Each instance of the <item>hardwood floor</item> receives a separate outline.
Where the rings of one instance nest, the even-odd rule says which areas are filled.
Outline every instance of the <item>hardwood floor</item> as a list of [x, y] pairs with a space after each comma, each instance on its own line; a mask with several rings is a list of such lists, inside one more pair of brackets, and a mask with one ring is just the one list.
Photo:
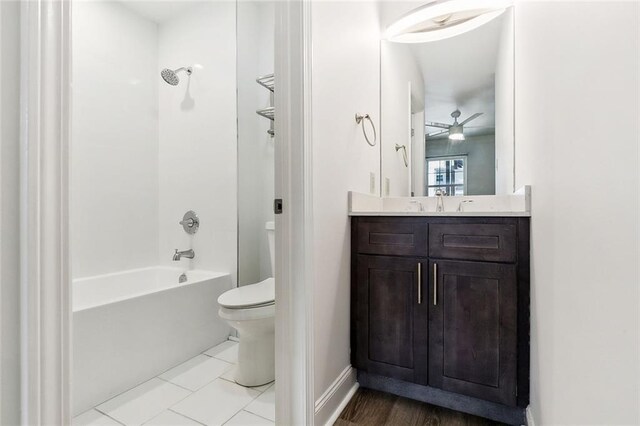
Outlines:
[[485, 426], [502, 425], [500, 423], [463, 413], [443, 408], [381, 392], [367, 389], [359, 389], [340, 415], [334, 426], [341, 426], [381, 425], [398, 426], [428, 425], [433, 426]]

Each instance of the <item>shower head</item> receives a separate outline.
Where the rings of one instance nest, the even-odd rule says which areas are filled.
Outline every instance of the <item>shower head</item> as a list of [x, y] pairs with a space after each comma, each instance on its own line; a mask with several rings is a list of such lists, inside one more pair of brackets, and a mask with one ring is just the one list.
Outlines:
[[179, 76], [178, 78], [177, 73], [182, 71], [186, 71], [187, 75], [192, 75], [192, 67], [182, 67], [175, 70], [167, 69], [166, 68], [161, 71], [161, 76], [164, 80], [164, 81], [173, 86], [179, 85]]

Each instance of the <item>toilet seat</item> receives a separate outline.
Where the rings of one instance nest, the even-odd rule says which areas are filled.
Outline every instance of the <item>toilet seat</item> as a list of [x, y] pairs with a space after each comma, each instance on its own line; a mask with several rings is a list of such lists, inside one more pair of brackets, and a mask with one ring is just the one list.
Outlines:
[[257, 309], [274, 305], [275, 301], [275, 282], [274, 278], [268, 278], [258, 283], [243, 286], [227, 291], [218, 297], [218, 302], [221, 307], [226, 310], [240, 310]]
[[273, 302], [272, 304], [249, 308], [235, 309], [231, 309], [223, 307], [219, 308], [218, 314], [222, 319], [233, 322], [244, 321], [251, 321], [258, 320], [263, 321], [267, 319], [273, 319], [275, 316], [275, 305]]

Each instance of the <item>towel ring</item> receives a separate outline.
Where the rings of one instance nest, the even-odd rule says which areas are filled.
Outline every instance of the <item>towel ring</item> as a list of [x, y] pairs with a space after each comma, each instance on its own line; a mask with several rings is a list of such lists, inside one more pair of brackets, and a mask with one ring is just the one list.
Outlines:
[[406, 147], [407, 146], [403, 145], [396, 144], [395, 147], [396, 152], [400, 150], [401, 148], [403, 151], [403, 158], [405, 166], [406, 167], [408, 167], [408, 160], [407, 156]]
[[[355, 116], [356, 123], [362, 125], [362, 130], [365, 138], [367, 142], [370, 146], [376, 146], [377, 136], [375, 126], [369, 114], [363, 114], [356, 113]], [[364, 119], [366, 119], [370, 122], [373, 132], [373, 142], [371, 142], [367, 134], [364, 123]]]

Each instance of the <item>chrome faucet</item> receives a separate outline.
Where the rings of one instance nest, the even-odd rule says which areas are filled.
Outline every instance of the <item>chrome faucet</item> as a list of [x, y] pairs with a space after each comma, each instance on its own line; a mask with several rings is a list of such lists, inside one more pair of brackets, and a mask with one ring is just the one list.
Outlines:
[[175, 249], [175, 252], [173, 256], [173, 261], [178, 261], [182, 258], [184, 257], [189, 259], [193, 259], [195, 257], [195, 253], [193, 249], [184, 250], [182, 251], [178, 251], [178, 249]]
[[457, 212], [463, 212], [463, 205], [467, 203], [471, 203], [474, 201], [472, 200], [461, 200], [459, 204], [457, 210]]
[[438, 188], [435, 192], [435, 196], [437, 197], [436, 204], [436, 212], [444, 212], [444, 205], [443, 196], [446, 195], [445, 191], [442, 189]]
[[414, 211], [413, 208], [414, 205], [417, 210], [419, 212], [424, 212], [424, 207], [422, 203], [416, 200], [410, 200], [407, 209], [407, 211]]

